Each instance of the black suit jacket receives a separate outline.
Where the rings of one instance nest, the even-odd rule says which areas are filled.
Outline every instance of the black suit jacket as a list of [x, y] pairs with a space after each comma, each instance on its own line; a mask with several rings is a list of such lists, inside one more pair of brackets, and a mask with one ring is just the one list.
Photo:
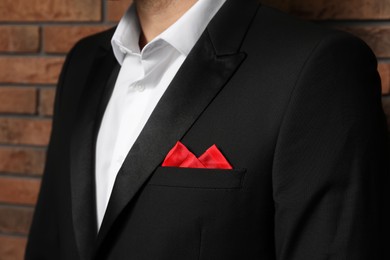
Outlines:
[[[57, 93], [52, 134], [44, 177], [26, 252], [26, 259], [131, 259], [135, 260], [210, 259], [314, 260], [329, 259], [387, 259], [388, 235], [386, 216], [388, 180], [385, 119], [381, 105], [380, 81], [374, 55], [362, 41], [349, 35], [296, 20], [251, 0], [228, 0], [208, 26], [164, 94], [119, 171], [101, 229], [97, 233], [94, 190], [94, 155], [97, 132], [119, 70], [110, 45], [113, 29], [80, 41], [69, 54], [61, 75]], [[233, 166], [233, 170], [168, 168], [161, 167], [162, 160], [179, 139], [196, 155], [200, 155], [213, 144], [217, 145]]]

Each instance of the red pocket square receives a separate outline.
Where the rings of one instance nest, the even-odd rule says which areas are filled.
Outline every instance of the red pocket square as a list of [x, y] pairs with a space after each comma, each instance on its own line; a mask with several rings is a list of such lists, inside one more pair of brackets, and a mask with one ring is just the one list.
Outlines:
[[197, 168], [202, 168], [225, 169], [232, 169], [232, 167], [219, 150], [215, 144], [212, 146], [198, 158], [190, 151], [179, 141], [178, 141], [174, 147], [170, 150], [161, 166], [168, 167], [174, 167]]

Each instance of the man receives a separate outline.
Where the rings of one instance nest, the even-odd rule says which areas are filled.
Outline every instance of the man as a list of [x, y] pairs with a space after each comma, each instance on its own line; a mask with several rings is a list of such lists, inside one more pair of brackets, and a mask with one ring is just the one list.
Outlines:
[[295, 260], [332, 259], [389, 259], [386, 251], [388, 230], [385, 212], [388, 180], [385, 119], [381, 106], [380, 81], [375, 57], [363, 42], [349, 35], [302, 22], [264, 6], [253, 0], [185, 0], [179, 1], [139, 0], [129, 9], [116, 28], [82, 40], [71, 51], [63, 68], [57, 93], [53, 129], [43, 181], [26, 252], [26, 259], [267, 259]]

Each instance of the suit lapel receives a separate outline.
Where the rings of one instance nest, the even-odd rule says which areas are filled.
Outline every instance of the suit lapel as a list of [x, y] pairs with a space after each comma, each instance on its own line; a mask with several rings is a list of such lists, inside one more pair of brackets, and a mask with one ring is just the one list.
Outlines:
[[[238, 52], [251, 20], [259, 5], [253, 1], [248, 1], [253, 4], [240, 5], [240, 1], [228, 1], [220, 11], [221, 15], [217, 15], [201, 37], [191, 52], [157, 105], [140, 135], [131, 149], [117, 175], [115, 183], [97, 240], [96, 249], [100, 247], [108, 233], [112, 228], [115, 221], [123, 210], [132, 200], [153, 172], [162, 162], [165, 156], [177, 141], [181, 139], [191, 127], [197, 119], [222, 89], [243, 61], [246, 55]], [[232, 25], [230, 33], [226, 34], [226, 30], [221, 32], [221, 30]], [[224, 44], [223, 39], [228, 39], [230, 44]], [[239, 12], [238, 16], [234, 12]]]
[[106, 106], [115, 81], [118, 70], [116, 61], [112, 53], [100, 47], [95, 56], [91, 72], [89, 74], [85, 88], [82, 93], [80, 105], [76, 116], [74, 128], [72, 132], [71, 147], [71, 174], [72, 214], [77, 245], [80, 253], [81, 259], [86, 259], [90, 258], [97, 233], [94, 169], [95, 157], [95, 144], [98, 126], [100, 123], [104, 110], [100, 108]]

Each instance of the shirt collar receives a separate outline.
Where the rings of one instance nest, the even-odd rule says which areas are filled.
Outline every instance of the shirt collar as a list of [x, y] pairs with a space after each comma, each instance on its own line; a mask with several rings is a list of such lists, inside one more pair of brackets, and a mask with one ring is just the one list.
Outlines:
[[[162, 40], [168, 43], [183, 55], [187, 56], [212, 18], [217, 12], [226, 0], [198, 0], [187, 12], [172, 25], [145, 46], [144, 50], [152, 43], [159, 40]], [[140, 54], [140, 50], [138, 44], [140, 32], [140, 27], [134, 4], [133, 6], [132, 4], [121, 19], [115, 32], [112, 39], [112, 43], [114, 54], [119, 63], [122, 64], [125, 57], [126, 53], [136, 53]]]
[[121, 19], [118, 25], [112, 38], [111, 42], [113, 49], [114, 54], [119, 63], [122, 65], [124, 59], [127, 51], [128, 52], [140, 53], [138, 42], [140, 33], [140, 27], [137, 15], [136, 14], [135, 6], [131, 5]]

